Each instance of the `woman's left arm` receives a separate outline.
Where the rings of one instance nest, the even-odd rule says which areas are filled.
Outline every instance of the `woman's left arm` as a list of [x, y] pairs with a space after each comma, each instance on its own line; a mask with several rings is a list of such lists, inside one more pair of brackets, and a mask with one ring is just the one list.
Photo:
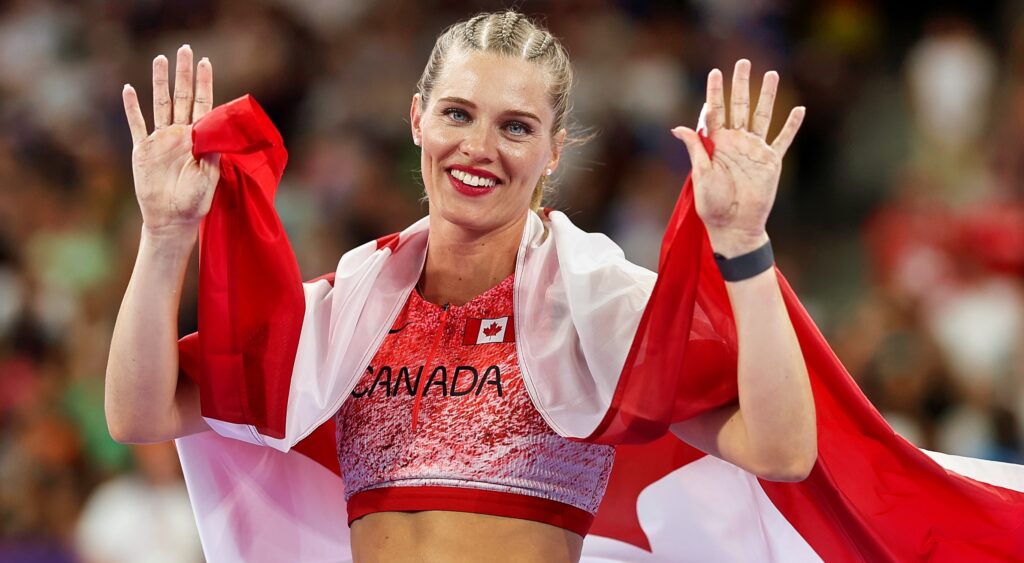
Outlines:
[[[768, 480], [798, 481], [809, 475], [817, 456], [815, 408], [806, 367], [773, 267], [743, 281], [725, 282], [737, 328], [739, 402], [672, 425], [671, 430], [679, 437], [698, 448]], [[766, 139], [779, 80], [776, 72], [765, 73], [759, 100], [751, 120], [749, 94], [750, 61], [737, 61], [733, 76], [729, 128], [726, 123], [722, 72], [716, 69], [709, 74], [707, 90], [708, 134], [715, 146], [713, 157], [708, 155], [695, 131], [680, 126], [672, 132], [685, 143], [694, 166], [692, 171], [696, 209], [706, 227], [713, 250], [729, 259], [753, 251], [769, 241], [765, 227], [777, 190], [783, 158], [803, 120], [804, 107], [793, 108], [779, 136], [769, 145]]]

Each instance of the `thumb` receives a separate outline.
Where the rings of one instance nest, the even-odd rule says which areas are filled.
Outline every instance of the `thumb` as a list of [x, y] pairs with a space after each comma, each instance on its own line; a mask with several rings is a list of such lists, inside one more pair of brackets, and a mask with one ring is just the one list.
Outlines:
[[201, 156], [199, 160], [199, 168], [205, 173], [210, 173], [214, 171], [219, 171], [219, 165], [221, 157], [221, 153], [209, 153]]
[[210, 182], [202, 198], [201, 208], [202, 216], [204, 216], [210, 211], [220, 178], [220, 153], [211, 153], [202, 155], [198, 162], [199, 171], [202, 176]]
[[685, 144], [691, 160], [692, 167], [694, 172], [706, 170], [710, 165], [710, 158], [701, 141], [697, 133], [691, 129], [683, 126], [679, 126], [671, 130], [671, 133]]

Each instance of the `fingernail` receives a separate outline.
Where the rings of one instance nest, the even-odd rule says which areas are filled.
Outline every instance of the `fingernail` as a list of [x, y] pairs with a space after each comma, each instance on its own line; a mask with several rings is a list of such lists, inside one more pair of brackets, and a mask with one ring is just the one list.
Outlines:
[[180, 49], [191, 49], [189, 44], [186, 43], [185, 45], [184, 43]]
[[123, 87], [123, 90], [126, 90], [131, 88], [131, 87], [129, 83], [125, 83]]
[[200, 63], [201, 63], [205, 62], [209, 64], [209, 60], [208, 57], [203, 57], [200, 59]]

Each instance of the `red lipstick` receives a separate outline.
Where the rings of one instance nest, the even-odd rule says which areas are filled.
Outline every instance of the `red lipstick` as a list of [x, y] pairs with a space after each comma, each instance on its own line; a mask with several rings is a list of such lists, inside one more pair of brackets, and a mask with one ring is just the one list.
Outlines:
[[[497, 176], [487, 171], [467, 166], [459, 165], [453, 165], [446, 170], [447, 177], [454, 189], [464, 195], [471, 196], [481, 196], [492, 192], [501, 182]], [[495, 186], [490, 187], [478, 186], [472, 186], [465, 183], [456, 178], [450, 171], [455, 170], [482, 178], [487, 179], [491, 179], [495, 181]]]

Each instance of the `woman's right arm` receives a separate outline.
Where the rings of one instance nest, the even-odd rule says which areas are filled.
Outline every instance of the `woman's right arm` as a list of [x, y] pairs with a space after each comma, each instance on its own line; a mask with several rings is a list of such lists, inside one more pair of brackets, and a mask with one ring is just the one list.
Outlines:
[[198, 237], [199, 224], [209, 210], [219, 175], [219, 156], [192, 158], [191, 125], [212, 108], [212, 65], [205, 58], [198, 63], [193, 96], [193, 56], [189, 45], [178, 49], [173, 102], [168, 87], [168, 60], [161, 55], [153, 61], [154, 132], [148, 133], [135, 90], [127, 84], [122, 94], [133, 143], [132, 162], [135, 188], [143, 218], [143, 225], [138, 257], [115, 324], [106, 374], [105, 409], [110, 435], [119, 442], [141, 443], [163, 441], [209, 429], [200, 414], [198, 387], [188, 379], [178, 377], [177, 319], [182, 285], [189, 258]]

